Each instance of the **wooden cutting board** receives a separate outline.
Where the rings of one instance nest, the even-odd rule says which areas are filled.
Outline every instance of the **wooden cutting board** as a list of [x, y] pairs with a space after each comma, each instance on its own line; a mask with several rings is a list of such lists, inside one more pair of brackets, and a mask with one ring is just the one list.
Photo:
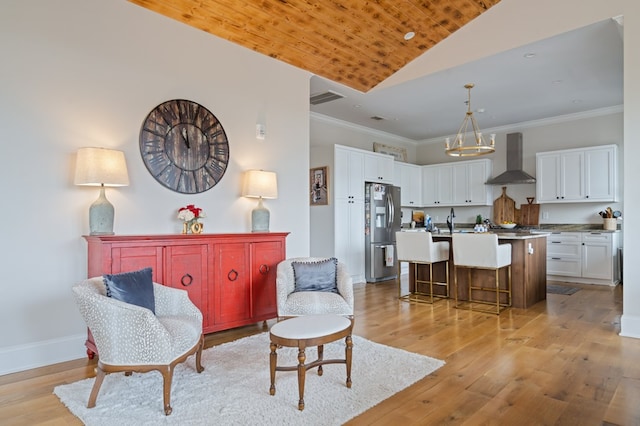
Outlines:
[[518, 223], [521, 225], [530, 226], [535, 226], [539, 225], [540, 205], [533, 203], [533, 198], [530, 198], [528, 204], [522, 204], [520, 207], [520, 218]]
[[515, 201], [509, 197], [506, 193], [507, 186], [502, 187], [502, 192], [501, 196], [497, 198], [494, 202], [493, 207], [493, 222], [498, 225], [506, 221], [511, 222], [517, 222], [517, 212], [515, 206]]

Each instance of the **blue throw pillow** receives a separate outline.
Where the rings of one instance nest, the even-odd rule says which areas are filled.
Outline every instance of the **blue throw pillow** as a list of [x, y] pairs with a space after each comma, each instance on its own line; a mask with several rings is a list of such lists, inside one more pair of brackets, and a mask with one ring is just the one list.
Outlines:
[[103, 275], [103, 280], [106, 287], [106, 295], [113, 298], [121, 301], [150, 309], [155, 315], [155, 302], [152, 277], [152, 268], [146, 268], [141, 270], [116, 274], [111, 274]]
[[301, 262], [295, 261], [291, 263], [294, 271], [295, 285], [294, 292], [309, 291], [320, 291], [338, 293], [336, 277], [337, 275], [337, 258], [331, 258], [326, 260], [314, 262]]

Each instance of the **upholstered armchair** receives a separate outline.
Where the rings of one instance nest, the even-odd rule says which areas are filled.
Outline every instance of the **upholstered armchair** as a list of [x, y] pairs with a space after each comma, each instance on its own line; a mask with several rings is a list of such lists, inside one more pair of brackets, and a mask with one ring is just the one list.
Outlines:
[[[277, 293], [277, 310], [279, 319], [296, 316], [324, 314], [333, 314], [346, 316], [353, 320], [354, 307], [353, 282], [344, 264], [331, 258], [302, 257], [286, 259], [278, 264], [276, 281]], [[323, 275], [326, 279], [327, 265], [334, 266], [331, 261], [335, 261], [335, 269], [329, 271], [335, 271], [335, 289], [331, 291], [305, 290], [300, 288], [300, 283], [296, 284], [296, 279], [301, 280], [300, 274], [296, 277], [294, 269], [294, 262], [299, 266], [305, 266], [304, 273], [313, 275], [318, 264], [318, 273]]]
[[102, 277], [96, 277], [84, 281], [73, 287], [73, 293], [81, 314], [89, 328], [95, 341], [99, 358], [96, 378], [88, 402], [88, 408], [93, 408], [106, 373], [124, 372], [129, 376], [133, 371], [142, 373], [157, 370], [163, 375], [164, 409], [166, 415], [171, 414], [170, 398], [171, 386], [174, 367], [188, 358], [191, 354], [196, 354], [196, 369], [198, 373], [202, 372], [201, 357], [204, 341], [202, 333], [202, 314], [189, 299], [186, 291], [172, 288], [153, 283], [153, 295], [155, 299], [155, 314], [149, 309], [109, 297]]

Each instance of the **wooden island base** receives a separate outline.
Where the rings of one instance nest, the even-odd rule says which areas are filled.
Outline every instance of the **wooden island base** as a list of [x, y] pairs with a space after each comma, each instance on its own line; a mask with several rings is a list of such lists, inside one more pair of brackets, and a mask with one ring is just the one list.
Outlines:
[[[546, 234], [529, 234], [519, 235], [515, 233], [498, 233], [499, 243], [509, 243], [512, 247], [512, 262], [511, 266], [512, 280], [512, 307], [525, 309], [546, 298]], [[475, 285], [494, 286], [495, 274], [493, 270], [473, 270], [470, 275]], [[458, 272], [458, 300], [463, 301], [469, 300], [468, 293], [469, 284], [467, 270], [461, 268]], [[445, 270], [444, 263], [434, 264], [434, 281], [445, 281]], [[454, 274], [453, 252], [451, 247], [449, 263], [451, 298], [454, 297]], [[410, 264], [409, 271], [409, 291], [415, 291], [415, 283], [414, 264]], [[429, 272], [428, 265], [419, 265], [418, 269], [419, 279], [427, 279]], [[473, 297], [480, 300], [495, 301], [492, 294], [480, 292]], [[507, 282], [507, 268], [503, 268], [500, 272], [500, 278], [501, 288], [506, 288]], [[433, 235], [434, 241], [451, 241], [450, 235]], [[444, 288], [434, 288], [434, 294], [443, 294]], [[428, 292], [428, 288], [421, 288], [420, 291]], [[506, 295], [502, 295], [503, 301], [506, 301]]]

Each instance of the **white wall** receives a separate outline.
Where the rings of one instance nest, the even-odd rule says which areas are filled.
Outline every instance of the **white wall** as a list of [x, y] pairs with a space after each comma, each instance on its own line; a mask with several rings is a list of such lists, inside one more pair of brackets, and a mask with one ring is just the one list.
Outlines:
[[640, 56], [639, 52], [640, 28], [640, 1], [625, 1], [624, 21], [624, 101], [625, 105], [624, 116], [624, 144], [625, 148], [624, 163], [624, 180], [627, 184], [624, 189], [625, 219], [623, 231], [624, 243], [624, 283], [623, 314], [621, 318], [621, 335], [640, 338], [640, 280], [640, 265], [637, 261], [640, 257], [640, 198], [638, 188], [640, 180], [640, 168], [637, 163], [640, 158], [640, 121], [637, 116], [640, 112], [640, 83], [637, 78], [640, 73]]
[[[73, 302], [70, 287], [87, 275], [86, 242], [80, 237], [88, 232], [88, 208], [98, 195], [98, 189], [73, 186], [75, 151], [83, 146], [101, 146], [125, 151], [131, 183], [129, 187], [107, 190], [107, 196], [116, 208], [115, 229], [116, 234], [158, 234], [179, 232], [182, 224], [176, 219], [177, 209], [191, 202], [204, 209], [208, 216], [204, 221], [205, 233], [250, 232], [250, 212], [257, 202], [240, 197], [242, 173], [247, 169], [260, 168], [278, 172], [279, 198], [265, 203], [271, 212], [271, 231], [291, 231], [287, 241], [287, 256], [304, 256], [309, 254], [309, 208], [306, 195], [309, 158], [309, 73], [217, 38], [124, 1], [78, 0], [39, 1], [35, 0], [4, 0], [0, 6], [0, 194], [3, 206], [0, 210], [0, 284], [4, 293], [0, 300], [0, 374], [16, 371], [84, 356], [85, 326]], [[189, 196], [167, 190], [152, 178], [142, 163], [138, 143], [139, 127], [149, 111], [162, 102], [177, 97], [199, 102], [215, 114], [224, 127], [230, 143], [230, 163], [220, 183], [205, 193]], [[256, 121], [265, 122], [268, 136], [264, 142], [255, 139]]]

